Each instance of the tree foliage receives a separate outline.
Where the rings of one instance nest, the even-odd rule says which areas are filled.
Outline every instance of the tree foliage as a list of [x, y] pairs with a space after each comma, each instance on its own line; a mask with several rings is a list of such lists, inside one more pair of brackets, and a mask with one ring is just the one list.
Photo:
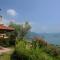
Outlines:
[[30, 24], [27, 22], [24, 23], [26, 24], [22, 24], [20, 28], [20, 33], [19, 31], [20, 35], [20, 39], [23, 39], [30, 30], [31, 28]]
[[17, 37], [21, 39], [22, 41], [23, 39], [30, 30], [31, 28], [30, 24], [27, 22], [26, 22], [23, 24], [18, 25], [20, 24], [16, 24], [12, 22], [10, 22], [9, 26], [15, 28], [15, 30], [14, 34], [18, 36]]

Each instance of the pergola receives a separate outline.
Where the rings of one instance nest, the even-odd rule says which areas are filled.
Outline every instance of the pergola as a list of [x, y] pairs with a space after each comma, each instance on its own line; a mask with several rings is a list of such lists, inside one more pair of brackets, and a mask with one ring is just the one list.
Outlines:
[[[7, 42], [10, 43], [10, 41], [14, 41], [15, 37], [11, 33], [15, 30], [14, 28], [8, 26], [6, 26], [2, 23], [2, 16], [0, 16], [0, 46], [5, 45]], [[9, 40], [11, 40], [9, 41]], [[13, 39], [12, 39], [13, 38]], [[8, 41], [9, 41], [9, 42]], [[15, 42], [14, 42], [15, 43]]]
[[8, 35], [7, 37], [6, 32], [9, 32], [14, 31], [14, 28], [7, 26], [5, 26], [2, 22], [3, 19], [2, 18], [4, 17], [0, 16], [0, 39], [3, 38], [8, 38]]
[[6, 26], [2, 24], [0, 24], [0, 38], [8, 38], [8, 35], [7, 37], [6, 32], [9, 32], [14, 31], [14, 28]]

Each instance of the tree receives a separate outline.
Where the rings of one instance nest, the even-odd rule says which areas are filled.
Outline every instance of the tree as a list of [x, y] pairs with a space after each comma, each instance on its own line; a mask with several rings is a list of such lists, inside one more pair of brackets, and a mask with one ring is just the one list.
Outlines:
[[[31, 28], [30, 24], [27, 22], [26, 22], [23, 24], [18, 25], [20, 24], [16, 24], [12, 22], [10, 22], [9, 26], [15, 28], [15, 33], [13, 34], [18, 35], [17, 36], [20, 40], [24, 40], [23, 39], [30, 30]], [[16, 34], [16, 33], [17, 33], [18, 34]]]
[[31, 25], [27, 22], [25, 22], [25, 23], [21, 25], [20, 30], [19, 34], [20, 32], [20, 39], [22, 39], [23, 41], [23, 39], [30, 30], [31, 29]]
[[17, 32], [20, 31], [20, 25], [13, 22], [11, 22], [10, 21], [9, 26], [15, 28], [16, 33]]

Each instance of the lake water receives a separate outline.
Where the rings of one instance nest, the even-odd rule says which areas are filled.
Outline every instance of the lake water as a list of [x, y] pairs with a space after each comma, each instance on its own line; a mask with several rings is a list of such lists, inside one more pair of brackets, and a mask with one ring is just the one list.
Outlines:
[[57, 45], [60, 45], [60, 33], [49, 33], [47, 34], [42, 34], [41, 36], [49, 43]]

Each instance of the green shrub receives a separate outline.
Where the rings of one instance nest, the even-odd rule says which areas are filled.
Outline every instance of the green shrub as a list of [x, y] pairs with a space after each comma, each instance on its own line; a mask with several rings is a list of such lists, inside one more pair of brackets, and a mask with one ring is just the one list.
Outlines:
[[17, 59], [23, 60], [21, 59], [26, 60], [51, 60], [49, 59], [54, 60], [42, 50], [44, 49], [42, 47], [41, 49], [37, 47], [36, 49], [34, 48], [27, 47], [29, 48], [25, 47], [28, 46], [29, 46], [27, 42], [26, 41], [22, 41], [22, 40], [16, 45], [15, 54], [14, 54], [16, 58], [17, 56]]
[[45, 52], [46, 52], [51, 55], [53, 56], [57, 56], [60, 55], [60, 50], [57, 48], [53, 46], [49, 45], [45, 48]]
[[46, 41], [43, 40], [45, 39], [38, 37], [34, 37], [33, 39], [33, 43], [35, 47], [38, 46], [39, 48], [44, 47], [46, 47], [48, 45]]
[[[37, 45], [35, 49], [32, 45], [32, 48], [30, 47], [30, 43], [27, 42], [27, 41], [22, 40], [18, 42], [18, 44], [16, 44], [15, 52], [13, 53], [12, 57], [14, 57], [14, 60], [18, 60], [19, 59], [19, 60], [59, 60], [60, 59], [60, 56], [55, 56], [55, 54], [52, 53], [55, 53], [55, 52], [51, 52], [54, 51], [54, 50], [49, 51], [49, 48], [46, 47], [44, 48], [44, 47], [39, 48]], [[48, 50], [48, 52], [50, 52], [50, 53], [45, 52]], [[33, 44], [36, 44], [37, 42], [35, 42]], [[45, 49], [46, 51], [43, 50]], [[50, 54], [53, 54], [53, 55]], [[47, 49], [46, 48], [47, 48]], [[54, 56], [53, 56], [54, 55]]]

